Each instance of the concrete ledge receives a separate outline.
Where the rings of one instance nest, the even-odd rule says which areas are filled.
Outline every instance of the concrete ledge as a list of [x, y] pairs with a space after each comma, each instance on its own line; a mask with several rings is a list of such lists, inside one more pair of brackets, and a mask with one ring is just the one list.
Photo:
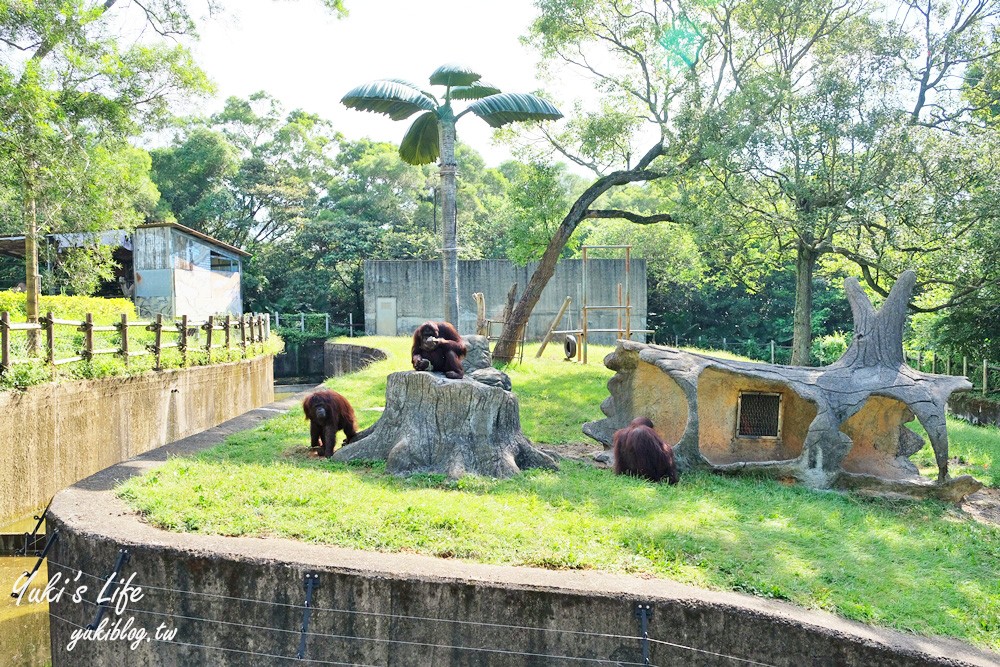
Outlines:
[[875, 628], [790, 605], [737, 594], [708, 591], [664, 581], [589, 571], [562, 571], [476, 564], [415, 555], [365, 552], [279, 539], [238, 538], [165, 532], [145, 524], [109, 491], [117, 481], [142, 472], [166, 457], [158, 451], [107, 470], [59, 493], [53, 502], [47, 527], [60, 533], [50, 555], [49, 573], [81, 571], [105, 579], [123, 547], [132, 558], [121, 574], [142, 588], [143, 598], [131, 604], [120, 617], [110, 610], [109, 622], [133, 620], [133, 628], [144, 627], [151, 635], [161, 623], [178, 630], [172, 645], [142, 641], [133, 651], [125, 641], [81, 641], [69, 652], [72, 631], [93, 621], [95, 609], [90, 603], [73, 603], [68, 595], [50, 605], [53, 667], [72, 665], [284, 665], [297, 654], [303, 617], [304, 574], [318, 572], [306, 654], [309, 660], [368, 665], [519, 665], [586, 664], [580, 660], [643, 664], [634, 604], [639, 601], [653, 604], [650, 663], [660, 665], [739, 665], [729, 656], [775, 666], [814, 665], [904, 667], [923, 665], [1000, 665], [1000, 656], [951, 639], [921, 637]]
[[96, 472], [147, 451], [214, 426], [226, 420], [273, 401], [273, 363], [271, 354], [243, 361], [153, 372], [131, 377], [47, 384], [30, 387], [25, 392], [0, 392], [0, 431], [4, 436], [5, 465], [0, 466], [0, 521], [20, 517], [45, 505], [57, 491]]

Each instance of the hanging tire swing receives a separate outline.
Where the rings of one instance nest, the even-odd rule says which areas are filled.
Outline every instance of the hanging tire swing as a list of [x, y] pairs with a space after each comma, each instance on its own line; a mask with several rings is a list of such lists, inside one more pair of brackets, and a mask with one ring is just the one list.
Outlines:
[[575, 358], [577, 354], [577, 341], [574, 335], [566, 335], [564, 342], [564, 352], [566, 360], [571, 360]]

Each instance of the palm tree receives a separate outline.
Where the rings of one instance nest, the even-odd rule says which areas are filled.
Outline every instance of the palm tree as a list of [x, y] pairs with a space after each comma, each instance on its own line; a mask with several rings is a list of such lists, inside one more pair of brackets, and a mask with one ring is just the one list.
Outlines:
[[[505, 93], [481, 80], [481, 75], [464, 66], [449, 64], [438, 68], [430, 77], [430, 84], [445, 86], [443, 103], [432, 94], [409, 82], [398, 79], [377, 80], [355, 87], [340, 100], [349, 108], [386, 114], [394, 120], [401, 120], [422, 111], [409, 128], [400, 145], [399, 152], [402, 160], [414, 165], [429, 164], [439, 157], [442, 195], [443, 235], [444, 318], [458, 326], [458, 274], [457, 269], [455, 127], [457, 120], [471, 111], [495, 128], [511, 122], [560, 119], [563, 115], [552, 104], [534, 95]], [[456, 115], [451, 105], [452, 100], [475, 100]]]

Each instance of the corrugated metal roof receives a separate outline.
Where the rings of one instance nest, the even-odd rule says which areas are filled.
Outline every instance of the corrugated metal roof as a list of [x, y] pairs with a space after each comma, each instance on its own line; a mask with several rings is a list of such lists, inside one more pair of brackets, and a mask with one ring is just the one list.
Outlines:
[[[110, 230], [105, 232], [85, 233], [51, 234], [46, 237], [56, 240], [61, 247], [82, 245], [82, 239], [94, 235], [98, 235], [103, 245], [110, 245], [109, 241], [114, 240], [116, 244], [131, 250], [131, 243], [124, 235], [123, 230]], [[181, 232], [197, 238], [215, 246], [247, 258], [252, 255], [241, 249], [221, 241], [201, 232], [177, 223], [161, 222], [141, 225], [136, 229], [163, 227], [174, 228]], [[25, 257], [25, 235], [13, 235], [11, 236], [0, 236], [0, 254], [21, 258]]]
[[165, 222], [158, 222], [156, 223], [148, 223], [137, 227], [137, 229], [163, 227], [169, 227], [203, 240], [211, 244], [227, 250], [245, 257], [251, 256], [251, 254], [241, 249], [221, 241], [201, 232], [177, 223]]

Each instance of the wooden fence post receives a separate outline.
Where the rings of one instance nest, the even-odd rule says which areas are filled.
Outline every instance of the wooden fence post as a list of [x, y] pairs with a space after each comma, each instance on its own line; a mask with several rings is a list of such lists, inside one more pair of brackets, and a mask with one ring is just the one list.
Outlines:
[[8, 311], [3, 311], [0, 315], [0, 373], [7, 372], [10, 367], [10, 351], [9, 328], [9, 315]]
[[162, 348], [161, 349], [162, 337], [162, 318], [163, 318], [162, 314], [157, 314], [155, 322], [152, 326], [154, 333], [154, 344], [153, 351], [155, 355], [155, 370], [162, 370], [161, 358]]
[[179, 332], [178, 348], [181, 354], [182, 366], [187, 366], [187, 342], [188, 316], [182, 314], [180, 323], [178, 325], [180, 331]]
[[119, 326], [121, 346], [120, 347], [120, 353], [127, 368], [129, 364], [129, 352], [128, 325], [127, 314], [123, 313], [122, 312]]
[[231, 337], [230, 333], [231, 327], [231, 315], [227, 314], [225, 317], [225, 347], [227, 351], [227, 361], [228, 359], [228, 353], [231, 349]]
[[241, 313], [239, 322], [240, 336], [241, 355], [244, 359], [246, 356], [247, 341], [246, 332], [246, 320], [247, 316], [245, 313]]
[[967, 377], [968, 379], [968, 361], [967, 356], [963, 355], [963, 376]]
[[93, 317], [91, 313], [86, 313], [84, 323], [78, 330], [84, 331], [84, 349], [81, 355], [85, 361], [91, 361], [93, 357], [94, 342], [93, 339]]
[[204, 327], [206, 331], [206, 346], [205, 346], [207, 357], [207, 362], [211, 364], [212, 342], [214, 325], [214, 315], [210, 315]]
[[983, 364], [983, 379], [982, 394], [985, 398], [988, 392], [988, 360], [984, 357]]
[[54, 364], [55, 358], [54, 348], [55, 346], [55, 336], [54, 332], [55, 328], [54, 320], [54, 316], [52, 312], [47, 312], [45, 317], [46, 335], [46, 360], [50, 365]]
[[771, 365], [775, 364], [775, 342], [772, 338], [770, 341], [770, 353]]

